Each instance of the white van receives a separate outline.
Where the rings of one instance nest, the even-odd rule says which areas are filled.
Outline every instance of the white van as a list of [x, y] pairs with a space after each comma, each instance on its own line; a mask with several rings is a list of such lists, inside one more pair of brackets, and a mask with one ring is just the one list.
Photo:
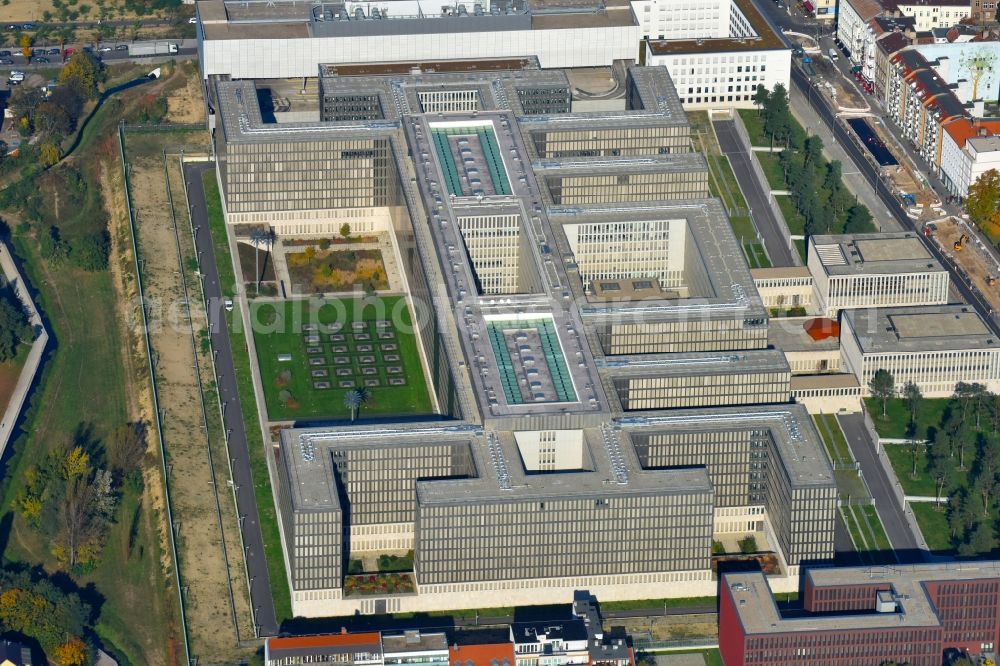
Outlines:
[[830, 48], [828, 52], [829, 54], [830, 59], [835, 62], [839, 60], [839, 56], [835, 48]]
[[25, 77], [24, 73], [20, 71], [12, 71], [9, 76], [8, 80], [11, 85], [15, 85], [20, 83], [24, 81]]

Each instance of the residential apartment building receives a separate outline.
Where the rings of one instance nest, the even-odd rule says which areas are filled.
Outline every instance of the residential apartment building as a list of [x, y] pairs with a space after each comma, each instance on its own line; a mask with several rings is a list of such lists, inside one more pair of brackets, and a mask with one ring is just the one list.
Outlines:
[[590, 660], [588, 628], [581, 618], [572, 618], [564, 621], [526, 622], [514, 623], [510, 625], [510, 635], [513, 646], [516, 666], [589, 666]]
[[1000, 388], [1000, 343], [990, 327], [971, 306], [958, 304], [920, 307], [846, 310], [842, 318], [841, 351], [846, 368], [854, 373], [867, 396], [869, 382], [879, 369], [891, 373], [898, 388], [912, 381], [928, 397], [946, 397], [952, 394], [958, 382], [983, 383], [991, 392]]
[[893, 232], [884, 234], [863, 234], [832, 236], [811, 236], [808, 242], [807, 263], [814, 280], [818, 310], [826, 317], [836, 318], [842, 309], [945, 304], [949, 299], [949, 273], [929, 252], [915, 232]]
[[940, 666], [947, 649], [978, 655], [994, 655], [1000, 638], [1000, 614], [996, 600], [1000, 591], [1000, 563], [993, 561], [873, 567], [816, 568], [805, 572], [802, 599], [805, 613], [786, 618], [776, 606], [767, 578], [760, 573], [726, 573], [721, 576], [719, 622], [720, 652], [727, 666], [776, 665], [811, 663], [844, 666], [892, 661], [918, 666]]
[[915, 19], [915, 29], [919, 32], [925, 32], [937, 28], [949, 28], [969, 17], [972, 11], [970, 0], [881, 0], [887, 14], [894, 16], [908, 16]]
[[846, 50], [852, 61], [858, 66], [863, 62], [869, 22], [883, 11], [881, 5], [875, 0], [842, 0], [838, 11], [836, 36], [837, 40]]
[[338, 634], [289, 637], [274, 637], [266, 639], [264, 647], [264, 666], [297, 666], [301, 665], [330, 666], [383, 666], [383, 652], [380, 632], [354, 633], [345, 633]]
[[963, 197], [967, 195], [970, 187], [988, 170], [1000, 170], [1000, 121], [974, 121], [967, 118], [960, 118], [944, 125], [940, 171], [942, 181], [951, 193]]
[[[769, 90], [779, 83], [787, 89], [789, 84], [791, 53], [749, 0], [722, 0], [732, 4], [719, 12], [728, 18], [728, 25], [704, 34], [684, 37], [683, 23], [677, 20], [675, 4], [662, 0], [653, 0], [652, 7], [666, 9], [676, 27], [673, 32], [649, 35], [644, 44], [644, 57], [646, 65], [663, 65], [669, 72], [685, 109], [735, 108], [753, 108], [753, 94], [761, 84]], [[706, 30], [720, 26], [706, 24]]]

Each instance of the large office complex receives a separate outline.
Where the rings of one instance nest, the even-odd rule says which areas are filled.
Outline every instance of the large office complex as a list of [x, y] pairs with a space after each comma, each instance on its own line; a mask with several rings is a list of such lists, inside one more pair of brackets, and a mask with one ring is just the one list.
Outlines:
[[788, 88], [790, 78], [791, 52], [750, 0], [715, 0], [677, 3], [666, 0], [634, 0], [632, 4], [642, 29], [645, 64], [665, 66], [671, 74], [684, 107], [690, 109], [733, 108], [753, 108], [753, 94], [759, 85], [771, 90], [778, 83]]
[[995, 655], [1000, 638], [1000, 561], [975, 562], [882, 567], [812, 568], [803, 573], [803, 612], [786, 616], [778, 609], [766, 578], [759, 573], [727, 573], [721, 578], [719, 619], [720, 651], [727, 666], [774, 665], [811, 663], [844, 666], [893, 662], [919, 666], [940, 666], [947, 648], [976, 655]]
[[[359, 232], [388, 234], [406, 300], [417, 316], [416, 338], [435, 414], [417, 418], [282, 430], [274, 478], [294, 613], [307, 616], [500, 606], [569, 600], [574, 589], [588, 589], [606, 599], [711, 595], [716, 590], [711, 541], [754, 533], [775, 562], [775, 588], [794, 590], [800, 565], [832, 557], [836, 486], [819, 437], [805, 409], [790, 402], [790, 368], [779, 350], [768, 349], [768, 318], [722, 205], [707, 195], [705, 160], [692, 151], [687, 119], [664, 67], [632, 67], [624, 71], [625, 110], [576, 113], [566, 73], [521, 60], [320, 67], [315, 118], [270, 120], [260, 111], [257, 81], [213, 79], [218, 167], [230, 225], [268, 223], [281, 236], [331, 236], [346, 221]], [[352, 571], [357, 562], [412, 551], [413, 569], [393, 584], [406, 593], [360, 587]]]
[[875, 372], [881, 369], [891, 373], [898, 387], [912, 381], [928, 397], [946, 397], [952, 395], [958, 382], [975, 382], [985, 384], [990, 391], [996, 391], [1000, 385], [1000, 344], [995, 333], [971, 305], [957, 304], [921, 307], [848, 310], [843, 314], [841, 341], [843, 359], [849, 371], [854, 373], [865, 392]]
[[[678, 5], [665, 0], [530, 0], [430, 3], [419, 0], [394, 0], [384, 3], [357, 2], [303, 3], [292, 0], [201, 0], [197, 1], [199, 49], [203, 76], [227, 75], [237, 79], [313, 77], [322, 65], [536, 58], [542, 68], [610, 66], [615, 62], [644, 60], [647, 65], [666, 66], [674, 80], [685, 108], [750, 108], [757, 86], [789, 85], [791, 52], [749, 0], [702, 0]], [[449, 93], [451, 105], [471, 94], [469, 90]], [[424, 93], [425, 110], [432, 112], [434, 93]]]
[[893, 232], [895, 233], [830, 236], [810, 236], [808, 244], [807, 264], [814, 280], [818, 309], [826, 316], [835, 318], [842, 309], [927, 305], [940, 305], [948, 302], [949, 288], [949, 273], [930, 253], [914, 232]]

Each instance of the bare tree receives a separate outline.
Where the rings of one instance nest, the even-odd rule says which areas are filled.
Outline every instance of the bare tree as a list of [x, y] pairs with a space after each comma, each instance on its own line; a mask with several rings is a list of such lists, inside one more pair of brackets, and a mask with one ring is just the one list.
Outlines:
[[108, 463], [112, 470], [124, 476], [140, 466], [147, 451], [147, 438], [146, 427], [144, 423], [137, 421], [120, 426], [113, 432], [106, 445], [106, 452]]

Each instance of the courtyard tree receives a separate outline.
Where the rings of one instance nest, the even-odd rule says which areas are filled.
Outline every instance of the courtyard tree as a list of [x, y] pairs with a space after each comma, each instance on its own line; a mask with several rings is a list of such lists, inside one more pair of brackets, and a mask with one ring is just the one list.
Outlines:
[[368, 390], [364, 388], [348, 390], [344, 397], [344, 403], [351, 413], [351, 421], [354, 422], [361, 407], [366, 406], [370, 400], [370, 394]]
[[773, 149], [774, 139], [787, 141], [790, 137], [792, 124], [787, 92], [784, 86], [777, 83], [768, 97], [764, 112], [764, 129], [770, 139], [770, 145]]
[[266, 232], [261, 226], [254, 226], [250, 233], [250, 240], [251, 244], [254, 248], [255, 256], [255, 265], [254, 280], [258, 293], [260, 288], [261, 277], [259, 265], [260, 246], [266, 242]]
[[911, 437], [916, 437], [917, 421], [917, 416], [923, 401], [923, 396], [918, 386], [913, 381], [907, 381], [904, 385], [902, 395], [908, 409], [908, 431]]
[[769, 93], [764, 85], [759, 84], [756, 88], [753, 98], [753, 102], [757, 108], [758, 117], [760, 115], [763, 108], [768, 102]]
[[340, 228], [340, 235], [346, 239], [350, 237], [351, 233], [351, 227], [349, 223], [345, 222]]
[[893, 375], [884, 369], [878, 369], [874, 374], [869, 382], [869, 390], [873, 398], [881, 402], [882, 410], [882, 419], [886, 418], [887, 401], [895, 395], [895, 385]]
[[940, 508], [940, 500], [944, 487], [948, 482], [954, 472], [954, 466], [949, 458], [944, 455], [940, 455], [935, 451], [930, 464], [929, 472], [935, 483], [935, 508]]
[[988, 228], [1000, 225], [1000, 173], [995, 169], [990, 169], [982, 174], [969, 188], [969, 192], [965, 202], [965, 207], [971, 221], [982, 228]]

